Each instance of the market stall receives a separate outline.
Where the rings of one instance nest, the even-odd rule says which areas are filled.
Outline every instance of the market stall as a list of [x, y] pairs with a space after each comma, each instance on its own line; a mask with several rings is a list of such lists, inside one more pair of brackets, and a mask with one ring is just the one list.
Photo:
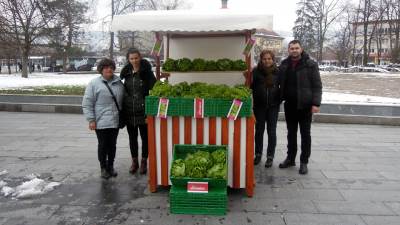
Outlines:
[[[114, 17], [112, 24], [112, 31], [151, 31], [155, 33], [156, 41], [162, 42], [164, 46], [164, 56], [165, 60], [169, 58], [178, 59], [187, 58], [191, 60], [197, 59], [216, 60], [225, 59], [245, 61], [246, 65], [244, 70], [240, 71], [208, 71], [162, 72], [160, 68], [160, 57], [156, 56], [157, 67], [156, 72], [157, 79], [166, 78], [173, 84], [185, 81], [190, 83], [198, 81], [215, 84], [227, 84], [232, 86], [236, 84], [250, 84], [250, 72], [243, 76], [243, 71], [250, 71], [252, 67], [251, 56], [251, 51], [247, 54], [243, 54], [246, 45], [252, 41], [252, 35], [256, 29], [272, 29], [272, 16], [257, 12], [246, 13], [224, 9], [211, 11], [172, 10], [168, 11], [145, 11]], [[250, 113], [232, 120], [223, 115], [208, 114], [203, 118], [196, 118], [187, 114], [170, 114], [165, 118], [158, 117], [153, 113], [147, 113], [148, 117], [149, 139], [149, 183], [151, 192], [155, 192], [158, 185], [166, 186], [171, 184], [170, 177], [170, 169], [174, 144], [183, 144], [228, 145], [228, 175], [227, 186], [234, 188], [245, 188], [248, 196], [253, 196], [254, 184], [253, 159], [254, 155], [254, 118]], [[150, 112], [147, 105], [145, 111]], [[247, 109], [251, 108], [251, 102]]]

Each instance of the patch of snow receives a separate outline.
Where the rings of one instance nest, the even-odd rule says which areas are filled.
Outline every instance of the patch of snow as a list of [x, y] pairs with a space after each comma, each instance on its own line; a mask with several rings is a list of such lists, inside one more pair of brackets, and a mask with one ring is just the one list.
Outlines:
[[15, 192], [13, 194], [14, 197], [19, 198], [23, 198], [44, 194], [55, 189], [53, 188], [60, 185], [60, 183], [56, 182], [47, 183], [43, 180], [38, 178], [34, 178], [34, 179], [24, 182], [20, 185], [15, 188]]
[[70, 85], [86, 85], [94, 78], [100, 76], [97, 74], [68, 74], [46, 73], [34, 73], [28, 75], [28, 78], [22, 78], [20, 74], [10, 74], [12, 75], [4, 74], [0, 74], [0, 89], [9, 89], [25, 87], [51, 86]]
[[10, 196], [17, 198], [25, 198], [44, 194], [49, 192], [53, 190], [58, 186], [62, 184], [58, 182], [47, 182], [39, 178], [34, 174], [30, 174], [32, 175], [25, 176], [32, 178], [29, 180], [24, 182], [18, 186], [14, 188], [6, 186], [8, 184], [5, 182], [0, 180], [0, 184], [1, 192], [5, 197]]
[[31, 174], [27, 175], [26, 174], [25, 178], [31, 180], [38, 177], [38, 175], [34, 173]]
[[12, 188], [7, 186], [3, 186], [5, 187], [2, 187], [1, 193], [6, 197], [14, 193], [16, 191]]
[[4, 170], [0, 172], [0, 176], [7, 174], [8, 174], [8, 171], [6, 170]]
[[323, 92], [322, 101], [322, 103], [327, 103], [348, 104], [364, 104], [385, 105], [399, 105], [400, 107], [400, 99], [398, 98], [394, 98], [382, 97], [363, 95], [349, 94], [337, 93], [327, 92]]
[[1, 188], [7, 185], [7, 182], [5, 182], [2, 180], [0, 180], [0, 188]]

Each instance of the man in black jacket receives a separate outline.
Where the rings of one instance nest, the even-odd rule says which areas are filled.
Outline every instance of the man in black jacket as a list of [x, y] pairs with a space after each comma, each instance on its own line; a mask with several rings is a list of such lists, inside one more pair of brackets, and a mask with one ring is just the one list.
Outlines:
[[297, 152], [297, 133], [298, 127], [300, 127], [301, 141], [301, 146], [300, 165], [299, 174], [308, 174], [307, 164], [311, 153], [311, 122], [313, 113], [318, 113], [321, 102], [322, 90], [322, 84], [319, 72], [318, 64], [309, 57], [302, 49], [301, 44], [297, 39], [290, 42], [288, 47], [289, 57], [282, 61], [280, 68], [281, 97], [284, 101], [285, 118], [288, 132], [287, 136], [288, 144], [287, 158], [278, 166], [281, 168], [287, 168], [295, 165], [295, 160]]

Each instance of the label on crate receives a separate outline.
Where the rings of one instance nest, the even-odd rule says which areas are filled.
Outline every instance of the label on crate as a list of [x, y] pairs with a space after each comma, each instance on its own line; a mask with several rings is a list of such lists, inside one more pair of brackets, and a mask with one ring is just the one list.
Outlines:
[[232, 120], [236, 120], [237, 116], [238, 116], [243, 103], [243, 102], [237, 99], [234, 99], [231, 106], [227, 116], [228, 119]]
[[157, 117], [163, 118], [167, 118], [167, 114], [169, 102], [169, 99], [165, 98], [160, 98], [159, 101]]
[[204, 118], [204, 99], [196, 98], [194, 100], [194, 118]]
[[255, 43], [255, 40], [250, 38], [247, 42], [245, 47], [243, 51], [243, 55], [247, 56], [247, 54], [248, 56]]
[[151, 55], [156, 56], [156, 57], [161, 55], [160, 54], [160, 53], [162, 45], [162, 39], [157, 39], [154, 44], [153, 47], [152, 52], [151, 50]]
[[208, 193], [208, 182], [188, 182], [187, 185], [187, 192], [194, 193]]

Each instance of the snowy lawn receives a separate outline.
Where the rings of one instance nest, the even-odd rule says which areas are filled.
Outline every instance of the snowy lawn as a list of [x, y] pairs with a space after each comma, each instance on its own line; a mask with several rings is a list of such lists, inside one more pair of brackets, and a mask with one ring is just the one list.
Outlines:
[[[384, 80], [388, 86], [399, 81], [400, 81], [400, 74], [374, 73], [348, 73], [320, 72], [324, 82], [323, 103], [358, 104], [373, 104], [396, 105], [400, 105], [400, 98], [394, 97], [387, 97], [387, 95], [381, 95], [378, 93], [375, 95], [365, 95], [359, 93], [365, 93], [366, 86], [373, 86], [377, 80], [381, 81]], [[100, 75], [97, 74], [69, 74], [47, 73], [35, 73], [29, 74], [29, 78], [22, 78], [20, 74], [14, 74], [10, 75], [4, 74], [0, 74], [0, 89], [20, 89], [24, 87], [54, 86], [77, 85], [87, 85], [89, 81]], [[358, 85], [353, 84], [345, 90], [339, 90], [338, 87], [343, 87], [344, 81], [346, 84], [354, 82]], [[394, 89], [391, 86], [389, 92], [398, 92], [399, 88]], [[328, 83], [323, 79], [329, 79]], [[363, 81], [359, 81], [360, 77]], [[341, 85], [336, 85], [341, 82]], [[363, 85], [359, 83], [361, 83], [366, 83]], [[373, 89], [372, 91], [368, 93], [373, 93]], [[345, 76], [346, 80], [342, 77]]]

